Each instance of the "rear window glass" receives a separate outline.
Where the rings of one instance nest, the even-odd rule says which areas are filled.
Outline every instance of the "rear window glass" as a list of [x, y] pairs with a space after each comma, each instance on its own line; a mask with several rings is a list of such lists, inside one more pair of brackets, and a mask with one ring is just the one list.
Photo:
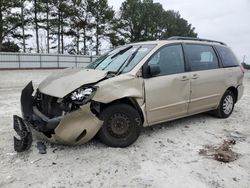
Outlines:
[[228, 48], [220, 46], [216, 46], [216, 48], [220, 56], [222, 61], [223, 67], [228, 67], [239, 66], [237, 58], [235, 56], [232, 51]]
[[215, 69], [219, 67], [218, 60], [216, 55], [212, 47], [211, 46], [201, 45], [192, 44], [189, 44], [185, 45], [185, 52], [188, 59], [189, 64], [191, 71], [197, 71], [202, 70]]

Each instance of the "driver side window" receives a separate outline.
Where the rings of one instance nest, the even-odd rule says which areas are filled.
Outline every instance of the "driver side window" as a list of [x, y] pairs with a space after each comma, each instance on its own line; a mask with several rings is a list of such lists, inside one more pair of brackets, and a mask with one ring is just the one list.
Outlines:
[[153, 55], [148, 63], [148, 65], [159, 65], [160, 71], [160, 75], [168, 75], [185, 72], [185, 67], [184, 58], [183, 54], [182, 47], [179, 43], [178, 45], [173, 45], [164, 47], [160, 49], [157, 53]]

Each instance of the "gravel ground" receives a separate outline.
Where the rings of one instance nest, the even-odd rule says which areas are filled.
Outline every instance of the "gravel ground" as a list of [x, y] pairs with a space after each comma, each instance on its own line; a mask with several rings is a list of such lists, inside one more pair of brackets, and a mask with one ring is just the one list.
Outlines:
[[[34, 141], [30, 151], [20, 154], [16, 153], [13, 149], [13, 134], [12, 115], [16, 114], [20, 115], [20, 106], [19, 101], [21, 89], [31, 80], [34, 80], [34, 84], [36, 85], [49, 74], [59, 70], [32, 70], [16, 71], [0, 71], [0, 187], [16, 187], [20, 188], [25, 187], [100, 187], [152, 187], [156, 188], [167, 187], [196, 187], [200, 188], [205, 187], [234, 187], [247, 188], [250, 184], [250, 127], [249, 123], [250, 115], [250, 72], [245, 75], [245, 92], [243, 98], [237, 103], [234, 113], [227, 119], [217, 119], [206, 114], [202, 114], [174, 121], [150, 128], [144, 130], [136, 143], [130, 147], [122, 149], [116, 148], [110, 148], [104, 145], [97, 140], [94, 140], [82, 146], [72, 147], [47, 143], [47, 154], [43, 155], [39, 154], [35, 145], [37, 140]], [[233, 147], [232, 150], [239, 154], [239, 158], [233, 162], [227, 163], [223, 163], [204, 156], [199, 155], [199, 150], [208, 144], [216, 145], [233, 137], [236, 139], [236, 143]]]

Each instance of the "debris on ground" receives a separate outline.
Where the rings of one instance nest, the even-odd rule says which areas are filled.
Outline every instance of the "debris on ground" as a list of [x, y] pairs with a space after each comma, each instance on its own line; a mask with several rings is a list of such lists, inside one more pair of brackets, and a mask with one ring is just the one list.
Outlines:
[[29, 163], [33, 164], [41, 160], [41, 158], [34, 160]]
[[245, 135], [244, 135], [241, 133], [237, 131], [233, 132], [231, 132], [230, 135], [230, 137], [238, 141], [245, 141], [246, 138]]
[[237, 182], [241, 179], [239, 179], [235, 177], [231, 179], [234, 179], [232, 180]]
[[55, 148], [55, 150], [54, 148], [52, 152], [55, 153], [58, 149], [59, 148]]
[[199, 151], [199, 154], [207, 157], [211, 157], [216, 160], [222, 162], [226, 163], [231, 162], [237, 159], [238, 158], [238, 154], [233, 151], [232, 151], [231, 147], [236, 144], [236, 141], [233, 139], [229, 139], [231, 140], [224, 140], [223, 144], [218, 146], [209, 145], [205, 145], [204, 148]]
[[168, 138], [167, 137], [167, 142], [173, 144], [174, 144], [176, 143], [172, 140]]
[[6, 155], [13, 156], [17, 155], [17, 153], [6, 153]]
[[46, 154], [47, 153], [46, 149], [48, 148], [46, 146], [43, 142], [39, 141], [38, 141], [36, 146], [39, 151], [40, 154]]
[[14, 136], [14, 150], [18, 152], [22, 152], [27, 150], [30, 149], [30, 148], [32, 144], [32, 134], [30, 129], [19, 116], [14, 115], [13, 118], [13, 123], [14, 129], [16, 132], [18, 136], [18, 138]]

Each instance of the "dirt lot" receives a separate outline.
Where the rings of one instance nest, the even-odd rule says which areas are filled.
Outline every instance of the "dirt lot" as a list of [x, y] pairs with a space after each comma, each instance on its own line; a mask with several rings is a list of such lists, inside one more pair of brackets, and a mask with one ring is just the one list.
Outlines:
[[[205, 114], [198, 115], [174, 121], [158, 126], [144, 130], [138, 140], [133, 146], [123, 149], [116, 149], [107, 147], [96, 140], [84, 145], [76, 147], [70, 147], [59, 145], [52, 145], [46, 142], [47, 148], [47, 154], [43, 155], [39, 154], [35, 146], [37, 140], [34, 141], [30, 151], [18, 155], [13, 149], [13, 138], [14, 132], [12, 128], [12, 115], [16, 114], [20, 115], [20, 106], [19, 101], [21, 89], [32, 79], [36, 85], [49, 74], [58, 70], [31, 70], [29, 71], [0, 71], [0, 187], [70, 187], [152, 187], [156, 188], [165, 187], [196, 187], [200, 188], [205, 187], [233, 187], [248, 188], [250, 183], [250, 73], [246, 74], [245, 79], [245, 92], [242, 100], [237, 103], [235, 110], [231, 117], [227, 119], [218, 119]], [[236, 139], [236, 144], [232, 146], [232, 150], [239, 154], [238, 159], [229, 163], [222, 163], [205, 156], [199, 154], [200, 149], [207, 145], [217, 145], [224, 142], [223, 140], [232, 138]]]

